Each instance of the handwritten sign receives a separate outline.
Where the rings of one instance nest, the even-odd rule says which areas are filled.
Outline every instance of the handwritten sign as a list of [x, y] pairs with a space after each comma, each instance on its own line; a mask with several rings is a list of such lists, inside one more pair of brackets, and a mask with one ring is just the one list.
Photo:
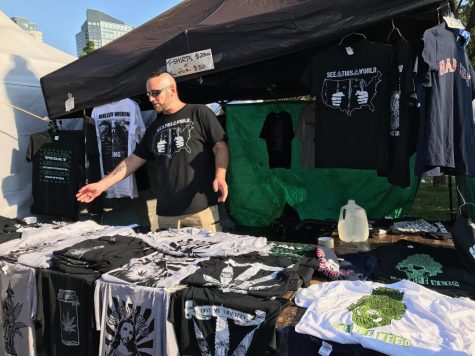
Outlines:
[[458, 29], [465, 29], [465, 27], [459, 19], [452, 18], [447, 16], [444, 16], [443, 18], [447, 24], [447, 25], [449, 28]]
[[214, 69], [214, 64], [211, 49], [205, 50], [191, 53], [176, 57], [170, 58], [166, 60], [167, 71], [175, 77], [178, 77]]
[[69, 99], [65, 100], [65, 111], [68, 112], [75, 108], [75, 103], [74, 98], [71, 93], [68, 93], [68, 98]]

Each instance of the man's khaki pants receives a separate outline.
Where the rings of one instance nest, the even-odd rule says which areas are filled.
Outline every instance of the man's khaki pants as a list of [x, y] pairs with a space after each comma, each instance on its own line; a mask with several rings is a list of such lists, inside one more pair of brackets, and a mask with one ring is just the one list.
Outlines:
[[219, 221], [219, 217], [218, 206], [216, 205], [208, 208], [197, 213], [191, 215], [173, 216], [158, 216], [158, 229], [176, 228], [191, 227], [196, 227], [208, 230], [212, 232], [217, 232], [221, 231], [221, 226]]

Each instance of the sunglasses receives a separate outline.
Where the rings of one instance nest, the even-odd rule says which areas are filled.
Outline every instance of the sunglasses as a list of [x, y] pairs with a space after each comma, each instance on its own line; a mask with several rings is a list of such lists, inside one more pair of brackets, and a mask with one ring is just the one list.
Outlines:
[[159, 89], [154, 89], [148, 92], [146, 92], [146, 95], [149, 97], [156, 97], [160, 95], [161, 93], [162, 92], [170, 86], [166, 86], [166, 87]]

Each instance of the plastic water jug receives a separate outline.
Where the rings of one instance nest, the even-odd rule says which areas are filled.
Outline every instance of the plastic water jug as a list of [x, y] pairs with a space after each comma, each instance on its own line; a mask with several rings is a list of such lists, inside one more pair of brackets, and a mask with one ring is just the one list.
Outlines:
[[356, 204], [354, 200], [349, 200], [347, 204], [341, 207], [339, 219], [338, 224], [338, 232], [340, 239], [346, 242], [360, 242], [368, 240], [369, 232], [368, 221], [366, 213], [364, 209]]

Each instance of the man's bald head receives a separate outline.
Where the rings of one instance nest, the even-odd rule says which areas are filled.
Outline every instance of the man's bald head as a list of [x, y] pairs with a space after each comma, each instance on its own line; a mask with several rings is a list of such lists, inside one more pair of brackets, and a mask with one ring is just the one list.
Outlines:
[[179, 110], [185, 105], [179, 98], [176, 82], [174, 78], [170, 73], [164, 71], [162, 72], [156, 72], [151, 74], [147, 79], [146, 88], [150, 103], [154, 106], [155, 111], [164, 113], [165, 114], [171, 114]]
[[152, 78], [155, 78], [160, 77], [161, 81], [168, 86], [172, 86], [173, 85], [176, 89], [176, 82], [173, 76], [168, 72], [164, 71], [159, 71], [161, 72], [154, 72], [146, 79], [148, 80]]

